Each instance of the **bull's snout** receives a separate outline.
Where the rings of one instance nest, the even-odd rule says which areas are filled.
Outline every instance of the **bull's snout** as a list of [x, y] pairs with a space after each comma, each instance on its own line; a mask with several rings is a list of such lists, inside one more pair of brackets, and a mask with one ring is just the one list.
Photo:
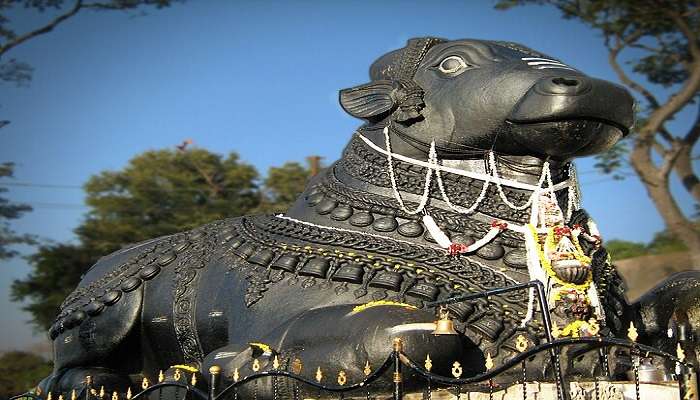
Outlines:
[[590, 90], [591, 86], [590, 80], [584, 77], [578, 76], [561, 76], [542, 79], [535, 85], [535, 89], [538, 93], [546, 95], [579, 95], [585, 93]]
[[517, 124], [572, 120], [592, 120], [607, 123], [616, 127], [626, 134], [633, 123], [633, 99], [625, 88], [610, 82], [580, 75], [550, 76], [542, 78], [535, 83], [514, 107], [508, 120]]

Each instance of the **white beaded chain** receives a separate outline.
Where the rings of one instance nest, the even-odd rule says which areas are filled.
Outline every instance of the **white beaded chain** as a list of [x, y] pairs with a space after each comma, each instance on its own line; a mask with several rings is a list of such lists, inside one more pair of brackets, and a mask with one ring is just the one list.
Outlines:
[[[383, 129], [385, 144], [385, 151], [387, 159], [388, 171], [394, 196], [402, 210], [411, 215], [418, 214], [424, 210], [429, 199], [432, 176], [434, 171], [442, 199], [451, 209], [461, 214], [470, 214], [474, 212], [484, 199], [491, 183], [495, 183], [499, 196], [508, 207], [515, 210], [524, 210], [531, 206], [540, 194], [541, 190], [534, 190], [532, 194], [524, 204], [518, 206], [509, 200], [503, 189], [497, 167], [496, 158], [493, 151], [488, 151], [488, 166], [490, 170], [484, 181], [480, 192], [472, 205], [468, 207], [456, 205], [451, 201], [445, 189], [434, 139], [431, 143], [428, 156], [424, 188], [418, 205], [413, 211], [407, 208], [398, 189], [393, 162], [393, 156], [388, 126]], [[580, 207], [580, 197], [575, 167], [570, 162], [569, 167], [569, 180], [566, 219], [570, 219], [573, 212]], [[544, 161], [537, 185], [538, 189], [546, 182], [547, 186], [544, 191], [553, 194], [555, 190], [549, 161]]]
[[[390, 180], [394, 196], [402, 210], [411, 215], [419, 214], [425, 207], [429, 198], [429, 192], [433, 169], [427, 167], [424, 190], [419, 203], [415, 210], [409, 210], [405, 205], [397, 186], [393, 164], [393, 155], [391, 148], [389, 130], [388, 126], [383, 129], [383, 131], [385, 138], [385, 146], [387, 154], [387, 161]], [[429, 163], [432, 158], [436, 156], [435, 144], [433, 140], [430, 148], [428, 157]]]
[[[488, 159], [491, 172], [496, 181], [496, 186], [500, 197], [505, 204], [512, 209], [517, 210], [525, 210], [536, 200], [535, 198], [539, 196], [539, 190], [535, 190], [525, 203], [519, 206], [516, 205], [509, 200], [503, 190], [499, 177], [494, 153], [490, 151]], [[541, 188], [543, 183], [547, 180], [548, 190], [553, 192], [554, 189], [551, 183], [551, 173], [549, 161], [545, 161], [542, 167], [541, 174], [536, 187]]]
[[[478, 196], [470, 207], [466, 208], [458, 205], [455, 205], [451, 202], [445, 189], [441, 174], [441, 170], [437, 167], [435, 170], [438, 186], [442, 197], [446, 204], [453, 210], [461, 214], [470, 214], [474, 212], [486, 196], [489, 185], [490, 185], [492, 176], [490, 175], [483, 181], [482, 188]], [[437, 166], [438, 164], [437, 155], [432, 163]]]

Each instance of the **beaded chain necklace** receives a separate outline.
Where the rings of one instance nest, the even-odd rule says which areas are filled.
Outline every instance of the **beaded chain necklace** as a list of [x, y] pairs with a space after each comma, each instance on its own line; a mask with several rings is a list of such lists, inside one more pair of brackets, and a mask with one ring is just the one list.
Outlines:
[[[555, 185], [553, 182], [550, 162], [544, 162], [536, 185], [505, 179], [499, 174], [495, 153], [491, 150], [487, 152], [486, 162], [487, 166], [486, 173], [456, 169], [442, 165], [438, 158], [434, 139], [430, 142], [427, 161], [420, 161], [391, 151], [390, 125], [383, 127], [384, 149], [377, 145], [359, 132], [357, 134], [370, 148], [386, 156], [388, 173], [393, 194], [401, 209], [408, 214], [414, 215], [423, 212], [423, 223], [435, 241], [451, 255], [472, 253], [490, 242], [501, 232], [507, 229], [522, 233], [525, 237], [528, 271], [531, 280], [539, 280], [545, 285], [550, 305], [559, 300], [562, 293], [567, 291], [584, 296], [594, 309], [599, 319], [602, 315], [595, 286], [592, 281], [592, 272], [588, 270], [585, 281], [577, 284], [560, 279], [554, 269], [548, 255], [556, 250], [554, 242], [554, 228], [542, 221], [542, 213], [548, 211], [546, 207], [554, 207], [563, 218], [563, 223], [569, 222], [574, 211], [580, 209], [580, 195], [575, 167], [572, 162], [568, 164], [568, 179]], [[460, 214], [473, 214], [483, 201], [491, 184], [495, 184], [500, 199], [511, 209], [520, 211], [530, 208], [530, 224], [523, 225], [497, 220], [492, 221], [491, 228], [482, 238], [469, 245], [452, 242], [427, 212], [426, 207], [429, 201], [433, 173], [442, 198], [449, 208]], [[394, 166], [395, 159], [426, 168], [426, 173], [424, 187], [417, 207], [411, 210], [407, 208], [398, 187]], [[454, 204], [448, 196], [442, 176], [443, 171], [484, 181], [479, 194], [472, 204], [467, 207]], [[583, 228], [577, 228], [572, 231], [565, 231], [574, 247], [570, 254], [574, 258], [582, 265], [590, 267], [591, 259], [584, 254], [578, 240]], [[531, 196], [522, 204], [518, 205], [509, 200], [502, 186], [507, 186], [532, 191]], [[593, 330], [594, 322], [588, 323], [576, 320], [564, 327], [563, 334], [577, 335], [580, 329]], [[566, 211], [562, 213], [558, 205], [555, 192], [566, 188], [568, 193]], [[527, 313], [522, 322], [523, 326], [532, 319], [534, 312], [534, 291], [530, 289]], [[589, 229], [594, 237], [599, 233], [594, 224], [590, 224]], [[539, 235], [546, 235], [545, 243], [541, 245]], [[555, 284], [561, 288], [553, 290]], [[549, 198], [544, 203], [542, 198]]]

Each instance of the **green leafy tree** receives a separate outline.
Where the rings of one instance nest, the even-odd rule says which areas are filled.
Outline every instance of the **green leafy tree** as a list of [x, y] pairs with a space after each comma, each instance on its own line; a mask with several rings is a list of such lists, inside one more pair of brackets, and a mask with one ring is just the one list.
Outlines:
[[90, 178], [85, 187], [87, 204], [90, 208], [86, 219], [76, 231], [81, 243], [100, 253], [105, 254], [132, 243], [192, 228], [214, 220], [242, 215], [251, 212], [260, 204], [259, 188], [256, 184], [258, 173], [254, 167], [241, 162], [237, 154], [232, 153], [226, 158], [202, 149], [183, 151], [162, 150], [146, 152], [133, 158], [125, 168], [119, 171], [106, 171]]
[[19, 351], [12, 351], [0, 355], [0, 399], [7, 399], [12, 396], [26, 392], [31, 389], [42, 379], [51, 373], [52, 369], [52, 364], [48, 361], [37, 355], [30, 353]]
[[[694, 267], [700, 267], [700, 233], [694, 229], [693, 222], [683, 213], [670, 189], [669, 176], [674, 170], [696, 202], [700, 202], [700, 182], [693, 169], [692, 152], [700, 136], [700, 112], [692, 124], [683, 131], [673, 131], [666, 125], [684, 108], [696, 103], [700, 89], [700, 1], [693, 0], [500, 0], [495, 7], [505, 9], [520, 5], [549, 5], [558, 8], [565, 18], [579, 20], [602, 34], [608, 51], [608, 61], [622, 83], [635, 92], [640, 102], [639, 119], [634, 133], [623, 146], [629, 146], [629, 164], [640, 179], [670, 233], [683, 242], [692, 253]], [[626, 155], [619, 147], [598, 160], [612, 172], [620, 168], [619, 160]]]
[[294, 202], [299, 195], [303, 191], [312, 171], [297, 162], [288, 162], [280, 167], [271, 167], [264, 182], [264, 188], [263, 197], [259, 212], [274, 213], [278, 213], [286, 211]]
[[[35, 238], [30, 235], [24, 235], [18, 234], [11, 229], [10, 224], [10, 220], [20, 218], [23, 214], [32, 210], [30, 206], [26, 204], [16, 203], [11, 202], [1, 194], [8, 192], [7, 188], [0, 186], [0, 260], [11, 258], [18, 254], [16, 250], [12, 248], [13, 245], [24, 244], [35, 244]], [[0, 178], [11, 178], [13, 174], [14, 165], [11, 163], [2, 163], [0, 166]]]
[[25, 301], [24, 309], [32, 315], [34, 326], [43, 331], [50, 326], [63, 299], [75, 288], [84, 272], [102, 256], [133, 243], [193, 228], [215, 220], [259, 212], [275, 212], [285, 210], [303, 189], [309, 172], [298, 163], [287, 163], [278, 168], [271, 167], [263, 187], [258, 186], [259, 177], [255, 167], [240, 161], [238, 154], [232, 153], [226, 157], [198, 148], [191, 149], [181, 146], [179, 150], [167, 150], [149, 151], [136, 156], [121, 170], [103, 172], [91, 177], [85, 186], [87, 204], [90, 208], [85, 219], [76, 230], [78, 244], [44, 244], [28, 259], [33, 268], [28, 277], [13, 282], [12, 291], [13, 301]]
[[41, 331], [46, 331], [53, 322], [59, 306], [65, 298], [77, 285], [83, 273], [103, 255], [97, 252], [90, 246], [69, 244], [46, 244], [39, 247], [38, 251], [27, 258], [33, 270], [23, 279], [14, 281], [11, 288], [11, 297], [13, 301], [21, 301], [25, 304], [22, 309], [31, 314], [34, 327]]

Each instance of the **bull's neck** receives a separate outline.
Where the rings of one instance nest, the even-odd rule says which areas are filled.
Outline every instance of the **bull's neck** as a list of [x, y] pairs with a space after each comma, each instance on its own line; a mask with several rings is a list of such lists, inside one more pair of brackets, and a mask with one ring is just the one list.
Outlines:
[[[407, 228], [402, 232], [399, 226], [413, 221], [416, 232], [423, 230], [415, 227], [423, 214], [410, 214], [405, 211], [415, 209], [420, 202], [425, 186], [426, 168], [409, 162], [394, 159], [392, 163], [397, 188], [405, 204], [405, 208], [396, 200], [390, 177], [386, 154], [379, 152], [375, 148], [384, 149], [383, 137], [365, 135], [375, 147], [355, 135], [343, 152], [342, 158], [312, 180], [293, 207], [287, 212], [287, 216], [315, 224], [347, 229], [361, 229], [368, 227], [390, 236], [400, 233], [416, 234]], [[466, 235], [477, 236], [486, 231], [494, 218], [524, 225], [529, 219], [530, 209], [518, 210], [511, 208], [500, 198], [496, 185], [491, 184], [475, 211], [467, 216], [455, 212], [445, 201], [434, 177], [430, 187], [428, 204], [425, 210], [453, 235]], [[543, 160], [533, 157], [512, 156], [498, 157], [498, 173], [503, 178], [531, 185], [537, 185], [543, 166]], [[477, 200], [484, 184], [483, 180], [448, 172], [441, 172], [444, 190], [453, 205], [469, 207]], [[487, 175], [487, 164], [483, 155], [479, 158], [459, 160], [443, 160], [442, 165], [453, 169]], [[426, 160], [427, 154], [412, 144], [402, 143], [400, 138], [392, 138], [392, 149], [402, 155], [422, 161]], [[533, 193], [528, 190], [500, 186], [509, 201], [517, 205], [525, 203]], [[565, 165], [552, 162], [550, 166], [554, 184], [569, 177]], [[566, 205], [566, 190], [562, 190], [557, 193], [561, 205]], [[404, 150], [410, 147], [416, 150], [411, 152]], [[378, 227], [377, 220], [383, 221]]]

